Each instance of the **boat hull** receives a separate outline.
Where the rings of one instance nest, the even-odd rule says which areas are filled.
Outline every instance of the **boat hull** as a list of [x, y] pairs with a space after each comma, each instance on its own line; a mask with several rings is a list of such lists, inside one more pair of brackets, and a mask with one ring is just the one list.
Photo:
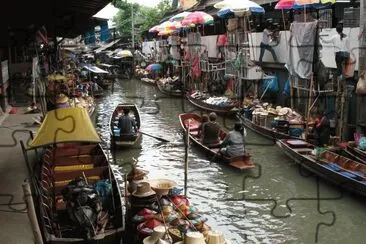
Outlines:
[[239, 117], [242, 123], [245, 127], [262, 136], [266, 138], [271, 140], [282, 139], [298, 139], [300, 138], [293, 137], [287, 134], [282, 133], [265, 127], [263, 126], [258, 125], [254, 123], [250, 120], [246, 118], [245, 117], [244, 115], [240, 115]]
[[235, 115], [237, 112], [237, 110], [233, 110], [236, 106], [225, 107], [221, 107], [214, 105], [210, 105], [206, 103], [199, 99], [196, 99], [190, 96], [191, 95], [186, 95], [187, 100], [193, 105], [196, 107], [200, 108], [202, 110], [209, 112], [214, 112], [220, 115], [229, 116], [235, 116]]
[[[304, 147], [292, 148], [286, 143], [286, 139], [276, 141], [279, 148], [281, 148], [286, 155], [291, 158], [297, 163], [311, 172], [325, 180], [330, 182], [348, 191], [361, 196], [366, 196], [366, 182], [361, 182], [348, 178], [344, 176], [340, 173], [332, 170], [326, 167], [326, 163], [319, 161], [313, 156], [310, 155], [310, 153], [315, 147], [309, 143], [303, 142], [307, 144]], [[302, 152], [298, 151], [302, 149]]]
[[140, 130], [141, 122], [141, 121], [138, 107], [134, 104], [129, 104], [125, 103], [127, 104], [121, 104], [117, 105], [110, 119], [110, 135], [114, 146], [120, 148], [127, 148], [137, 146], [141, 141], [142, 135], [139, 131], [134, 135], [126, 135], [124, 136], [120, 135], [116, 135], [113, 128], [116, 126], [116, 118], [118, 115], [118, 110], [120, 110], [127, 107], [130, 111], [134, 113], [135, 118], [138, 130], [139, 128]]
[[[250, 160], [250, 156], [247, 154], [242, 156], [230, 158], [223, 156], [219, 151], [221, 147], [221, 143], [212, 148], [205, 145], [201, 143], [196, 135], [196, 131], [190, 131], [189, 136], [190, 140], [207, 156], [210, 161], [222, 162], [230, 165], [238, 169], [247, 169], [256, 167]], [[188, 128], [187, 124], [200, 122], [202, 117], [197, 114], [193, 113], [185, 113], [179, 115], [180, 124], [186, 135]], [[220, 139], [222, 140], [227, 136], [226, 132], [221, 131]]]
[[183, 96], [183, 92], [181, 91], [172, 91], [164, 89], [163, 84], [162, 82], [157, 81], [156, 84], [160, 92], [166, 95], [176, 97], [181, 97]]
[[[79, 144], [75, 143], [68, 147], [48, 147], [42, 157], [42, 164], [39, 171], [39, 177], [40, 181], [33, 185], [34, 189], [43, 194], [37, 196], [36, 204], [38, 209], [37, 216], [39, 220], [40, 226], [45, 243], [59, 244], [64, 243], [119, 243], [122, 237], [122, 233], [125, 228], [124, 223], [123, 202], [119, 185], [116, 180], [115, 174], [108, 162], [108, 158], [99, 144]], [[82, 236], [75, 236], [68, 234], [57, 235], [56, 232], [59, 230], [50, 231], [48, 219], [50, 207], [46, 207], [50, 204], [50, 200], [43, 196], [55, 196], [53, 205], [59, 219], [56, 223], [64, 222], [67, 215], [67, 205], [60, 204], [57, 199], [62, 195], [62, 191], [70, 181], [78, 177], [85, 176], [91, 184], [93, 176], [102, 179], [109, 179], [112, 184], [112, 193], [110, 197], [114, 199], [113, 201], [115, 208], [114, 212], [115, 220], [115, 228], [109, 229], [102, 233], [96, 235], [86, 241]], [[46, 175], [51, 171], [53, 176], [51, 184], [50, 178]], [[90, 168], [85, 167], [90, 164], [94, 166]], [[50, 168], [49, 164], [50, 162], [53, 166]], [[81, 164], [85, 166], [77, 166]], [[52, 188], [48, 187], [52, 184]], [[60, 229], [63, 229], [61, 225]]]

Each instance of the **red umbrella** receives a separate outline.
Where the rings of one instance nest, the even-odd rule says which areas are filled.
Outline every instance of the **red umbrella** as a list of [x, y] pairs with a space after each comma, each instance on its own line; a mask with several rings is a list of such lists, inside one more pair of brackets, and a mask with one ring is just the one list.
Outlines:
[[213, 22], [214, 18], [210, 15], [204, 12], [200, 11], [195, 11], [186, 16], [182, 21], [182, 25], [185, 26], [189, 26], [193, 24], [195, 25], [198, 24], [207, 24]]

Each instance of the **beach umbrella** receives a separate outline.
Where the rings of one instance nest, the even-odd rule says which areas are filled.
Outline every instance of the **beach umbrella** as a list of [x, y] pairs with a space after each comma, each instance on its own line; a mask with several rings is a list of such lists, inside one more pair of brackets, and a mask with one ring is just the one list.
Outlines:
[[123, 51], [119, 51], [116, 55], [120, 57], [133, 57], [133, 53], [132, 55], [131, 51], [127, 50], [121, 50]]
[[265, 11], [263, 7], [262, 7], [258, 4], [252, 1], [248, 0], [240, 0], [242, 1], [234, 0], [226, 0], [219, 2], [214, 5], [215, 8], [220, 9], [217, 13], [219, 17], [231, 13], [240, 13], [250, 11], [250, 12], [259, 13], [264, 13]]
[[180, 31], [178, 30], [162, 30], [164, 31], [160, 31], [158, 34], [158, 36], [163, 36], [172, 34], [177, 33]]
[[333, 4], [337, 1], [335, 0], [281, 0], [275, 5], [275, 9], [303, 9], [309, 7], [319, 7], [323, 6], [327, 4]]
[[181, 21], [191, 13], [193, 12], [183, 11], [185, 12], [182, 12], [173, 16], [168, 20], [172, 21]]
[[162, 31], [177, 30], [181, 28], [182, 26], [182, 24], [180, 22], [176, 21], [168, 21], [170, 20], [166, 21], [159, 25], [157, 29], [159, 32]]
[[152, 64], [148, 65], [145, 69], [147, 71], [157, 71], [162, 69], [162, 65], [160, 64]]
[[155, 32], [159, 32], [158, 27], [159, 29], [159, 25], [157, 25], [149, 29], [150, 34], [151, 33]]
[[196, 11], [187, 15], [182, 21], [182, 26], [190, 26], [200, 24], [207, 24], [212, 23], [214, 19], [213, 16], [201, 11]]

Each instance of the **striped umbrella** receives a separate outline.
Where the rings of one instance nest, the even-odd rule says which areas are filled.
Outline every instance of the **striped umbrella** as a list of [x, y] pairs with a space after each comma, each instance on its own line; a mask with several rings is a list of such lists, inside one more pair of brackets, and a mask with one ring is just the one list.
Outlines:
[[201, 11], [196, 11], [187, 15], [182, 21], [182, 26], [189, 26], [199, 24], [207, 24], [212, 23], [214, 19], [213, 16]]
[[173, 16], [168, 20], [172, 21], [181, 21], [191, 13], [193, 12], [183, 11], [185, 12], [182, 12]]
[[157, 25], [149, 29], [150, 34], [151, 33], [155, 32], [159, 32], [158, 27], [159, 29], [159, 25]]
[[275, 9], [302, 9], [308, 7], [319, 7], [323, 6], [327, 4], [333, 4], [337, 1], [335, 0], [281, 0], [275, 5]]

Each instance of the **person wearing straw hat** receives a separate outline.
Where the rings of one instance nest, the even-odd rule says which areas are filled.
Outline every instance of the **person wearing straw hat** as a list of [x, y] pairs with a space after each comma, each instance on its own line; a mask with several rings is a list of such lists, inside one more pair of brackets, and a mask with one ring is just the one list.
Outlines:
[[68, 101], [69, 101], [69, 98], [64, 94], [62, 93], [58, 95], [56, 99], [56, 108], [61, 108], [70, 107], [70, 105]]

